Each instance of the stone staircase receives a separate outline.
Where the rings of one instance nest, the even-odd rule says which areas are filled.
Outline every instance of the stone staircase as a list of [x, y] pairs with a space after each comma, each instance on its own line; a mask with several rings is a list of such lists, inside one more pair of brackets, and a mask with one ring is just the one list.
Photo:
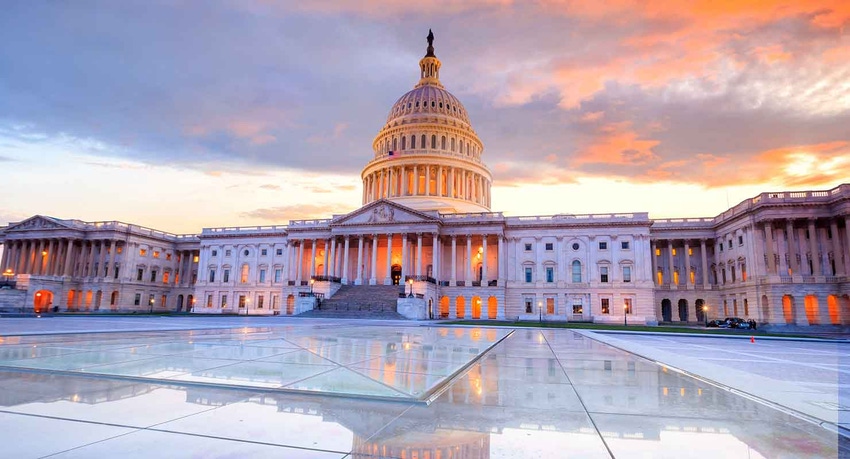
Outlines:
[[404, 287], [395, 285], [388, 286], [384, 285], [344, 285], [329, 299], [323, 300], [318, 308], [298, 315], [302, 317], [347, 318], [383, 319], [406, 319], [396, 311], [397, 301], [399, 294]]

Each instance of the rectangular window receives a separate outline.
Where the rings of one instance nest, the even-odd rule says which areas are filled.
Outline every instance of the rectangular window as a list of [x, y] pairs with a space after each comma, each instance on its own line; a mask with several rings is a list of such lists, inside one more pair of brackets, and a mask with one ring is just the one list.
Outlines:
[[227, 295], [222, 295], [221, 300], [221, 308], [226, 308], [227, 306]]
[[262, 309], [264, 305], [264, 297], [263, 295], [259, 295], [257, 301], [257, 307], [258, 309]]
[[114, 279], [118, 279], [119, 277], [119, 267], [117, 264], [114, 268]]
[[577, 260], [572, 263], [572, 282], [575, 283], [580, 283], [581, 281], [581, 263]]
[[609, 299], [607, 298], [602, 298], [601, 301], [601, 310], [602, 314], [610, 314], [610, 308]]
[[554, 315], [555, 313], [555, 299], [551, 297], [550, 297], [546, 299], [546, 314], [550, 315]]
[[553, 249], [553, 243], [545, 243], [545, 250], [548, 251], [552, 251]]
[[656, 256], [660, 256], [661, 255], [661, 251], [660, 249], [656, 249], [655, 254]]
[[282, 279], [282, 269], [275, 269], [274, 276], [274, 282], [276, 283], [280, 283]]
[[147, 249], [141, 249], [139, 250], [139, 254], [142, 258], [143, 257], [147, 256]]
[[231, 250], [225, 250], [225, 256], [227, 257], [231, 256]]
[[743, 245], [744, 241], [743, 242], [743, 237], [744, 236], [740, 235], [738, 237], [738, 243], [739, 245]]
[[693, 255], [693, 248], [690, 248], [689, 246], [688, 251], [688, 255], [691, 256]]
[[574, 302], [572, 306], [572, 311], [574, 315], [582, 315], [583, 313], [583, 306], [580, 300], [574, 300]]
[[167, 304], [167, 295], [163, 295], [162, 294], [160, 303], [161, 307], [165, 307]]
[[144, 272], [144, 269], [140, 268], [138, 268], [137, 271], [137, 276], [136, 280], [138, 281], [142, 281]]
[[122, 254], [123, 252], [123, 248], [124, 247], [121, 246], [117, 247], [116, 252], [118, 254]]
[[213, 269], [212, 268], [209, 272], [209, 282], [215, 282], [215, 275], [216, 271]]
[[211, 256], [213, 257], [217, 256], [217, 250], [212, 250], [211, 252]]
[[722, 242], [719, 245], [720, 252], [723, 252], [724, 250]]
[[141, 295], [140, 293], [136, 293], [134, 297], [134, 305], [139, 306], [140, 304], [141, 299]]
[[632, 305], [632, 299], [630, 298], [625, 298], [624, 301], [624, 309], [626, 314], [633, 314]]
[[552, 267], [546, 267], [546, 282], [550, 283], [554, 282], [554, 268]]
[[244, 295], [240, 295], [238, 301], [238, 307], [241, 308], [245, 308], [246, 304], [246, 296]]
[[630, 242], [628, 241], [622, 241], [621, 244], [621, 250], [629, 250], [630, 248]]
[[213, 295], [209, 294], [207, 296], [207, 301], [206, 306], [209, 308], [213, 307]]
[[153, 270], [151, 271], [150, 282], [156, 282], [157, 275], [157, 271], [155, 270]]
[[225, 283], [229, 282], [230, 269], [225, 269], [223, 273], [223, 282]]
[[260, 269], [259, 274], [259, 282], [262, 283], [266, 282], [266, 270], [264, 269]]
[[728, 247], [731, 251], [732, 247], [732, 242], [731, 238], [728, 242]]
[[279, 256], [283, 255], [283, 250], [279, 248], [277, 249], [276, 250], [276, 255]]
[[279, 295], [273, 295], [272, 298], [272, 303], [271, 307], [275, 310], [278, 309], [279, 301]]
[[609, 282], [608, 281], [608, 267], [600, 267], [600, 282], [605, 283]]
[[153, 254], [153, 258], [160, 258], [160, 252], [158, 251], [154, 251]]
[[194, 255], [192, 260], [194, 264], [199, 262], [199, 255]]
[[533, 300], [530, 298], [525, 298], [524, 302], [525, 304], [525, 311], [528, 315], [529, 314], [533, 312]]
[[525, 251], [531, 251], [532, 249], [532, 244], [530, 243], [524, 243]]
[[249, 265], [243, 265], [241, 271], [240, 279], [240, 283], [244, 284], [248, 282], [249, 269]]
[[261, 249], [261, 256], [267, 256], [267, 249]]
[[624, 266], [623, 269], [623, 282], [627, 282], [625, 283], [631, 282], [631, 267], [629, 266]]
[[671, 249], [672, 251], [672, 255], [675, 256], [677, 255], [677, 249], [673, 248]]
[[532, 281], [532, 268], [530, 267], [526, 267], [525, 270], [525, 282], [527, 283], [531, 283]]
[[166, 256], [166, 260], [169, 261], [172, 259], [172, 255], [171, 253], [167, 253]]
[[599, 242], [598, 246], [599, 248], [599, 250], [607, 250], [607, 242]]
[[168, 272], [164, 272], [162, 277], [162, 281], [164, 284], [168, 284], [170, 276], [170, 273]]

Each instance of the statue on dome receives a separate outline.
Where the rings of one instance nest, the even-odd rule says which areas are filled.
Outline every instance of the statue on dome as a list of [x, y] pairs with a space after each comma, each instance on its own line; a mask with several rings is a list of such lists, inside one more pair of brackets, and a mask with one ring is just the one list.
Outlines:
[[433, 43], [434, 37], [433, 33], [431, 29], [429, 29], [429, 33], [427, 37], [426, 38], [428, 42], [428, 46], [427, 50], [426, 57], [435, 57], [434, 52]]

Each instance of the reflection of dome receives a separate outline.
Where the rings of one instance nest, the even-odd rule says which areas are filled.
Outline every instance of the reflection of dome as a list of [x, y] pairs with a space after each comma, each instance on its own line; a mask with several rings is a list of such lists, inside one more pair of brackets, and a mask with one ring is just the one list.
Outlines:
[[373, 141], [374, 159], [367, 164], [362, 173], [364, 190], [363, 205], [382, 199], [387, 199], [423, 211], [438, 211], [442, 213], [473, 212], [490, 211], [491, 173], [481, 160], [483, 145], [471, 125], [466, 109], [458, 99], [444, 88], [439, 79], [440, 62], [434, 54], [432, 45], [433, 35], [429, 35], [428, 53], [420, 62], [420, 79], [416, 87], [398, 99], [391, 109], [386, 124]]

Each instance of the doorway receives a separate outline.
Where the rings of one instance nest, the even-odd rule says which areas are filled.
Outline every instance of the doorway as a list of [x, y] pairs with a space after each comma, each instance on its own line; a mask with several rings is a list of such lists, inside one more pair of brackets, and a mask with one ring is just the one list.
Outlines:
[[401, 279], [401, 266], [397, 264], [393, 264], [391, 268], [391, 273], [392, 285], [400, 285]]

